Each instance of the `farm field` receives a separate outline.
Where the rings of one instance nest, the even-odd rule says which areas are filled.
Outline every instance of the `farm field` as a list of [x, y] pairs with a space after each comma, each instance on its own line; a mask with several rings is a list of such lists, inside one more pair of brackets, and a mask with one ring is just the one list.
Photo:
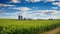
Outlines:
[[58, 27], [60, 27], [60, 20], [20, 20], [8, 19], [0, 19], [0, 34], [38, 34], [48, 31], [52, 30]]

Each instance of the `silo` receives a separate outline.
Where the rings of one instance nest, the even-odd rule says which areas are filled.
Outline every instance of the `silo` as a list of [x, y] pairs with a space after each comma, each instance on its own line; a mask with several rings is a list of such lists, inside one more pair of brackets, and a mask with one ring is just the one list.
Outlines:
[[23, 20], [23, 16], [19, 15], [18, 16], [18, 20]]

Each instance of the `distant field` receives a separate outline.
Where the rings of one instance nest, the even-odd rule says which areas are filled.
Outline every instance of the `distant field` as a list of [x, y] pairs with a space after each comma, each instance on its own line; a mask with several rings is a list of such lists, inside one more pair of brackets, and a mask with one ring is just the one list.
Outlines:
[[41, 32], [41, 33], [47, 31], [48, 31], [60, 26], [60, 20], [20, 20], [8, 19], [0, 19], [0, 34], [37, 34]]

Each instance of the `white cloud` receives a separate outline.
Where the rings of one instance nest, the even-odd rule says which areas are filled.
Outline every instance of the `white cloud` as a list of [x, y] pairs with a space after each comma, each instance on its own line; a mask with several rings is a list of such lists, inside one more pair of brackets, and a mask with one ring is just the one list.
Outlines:
[[38, 2], [42, 0], [40, 0], [25, 0], [28, 2]]
[[44, 12], [48, 14], [52, 14], [55, 15], [59, 13], [55, 10], [49, 10], [46, 12]]
[[54, 0], [44, 0], [50, 2], [56, 1]]
[[24, 1], [31, 2], [38, 2], [43, 1], [48, 2], [59, 1], [60, 1], [60, 0], [26, 0]]
[[58, 9], [58, 7], [52, 7], [52, 9]]
[[36, 10], [38, 11], [34, 11], [34, 13], [38, 13], [47, 14], [57, 14], [57, 11], [55, 10]]
[[52, 2], [56, 1], [60, 2], [60, 0], [46, 0], [43, 2]]
[[[52, 18], [55, 19], [60, 19], [59, 17], [60, 13], [60, 11], [54, 10], [34, 10], [36, 11], [28, 12], [26, 13], [24, 17], [35, 19], [35, 18], [38, 19], [48, 19]], [[56, 17], [57, 17], [58, 18], [56, 18]]]
[[10, 4], [11, 3], [20, 3], [20, 1], [18, 0], [11, 0]]
[[[17, 19], [19, 14], [23, 16], [23, 17], [35, 19], [47, 19], [51, 18], [56, 19], [60, 19], [60, 11], [54, 10], [33, 10], [35, 11], [30, 11], [20, 12], [8, 13], [3, 13], [3, 14], [7, 15], [2, 18], [10, 18], [15, 19], [13, 18]], [[52, 15], [49, 15], [50, 14]], [[0, 15], [0, 17], [1, 17], [1, 16]]]
[[[36, 18], [41, 19], [50, 19], [51, 18], [58, 19], [59, 18], [60, 19], [58, 15], [60, 14], [60, 12], [59, 12], [55, 10], [35, 10], [37, 11], [27, 12], [24, 17], [29, 18], [36, 19], [34, 18], [38, 19]], [[56, 18], [56, 17], [57, 17], [58, 18]]]
[[11, 19], [17, 19], [19, 14], [17, 13], [19, 12], [16, 12], [12, 13], [2, 13], [0, 16], [0, 18], [4, 18]]
[[59, 19], [60, 19], [60, 15], [56, 16], [52, 16], [48, 18]]
[[30, 8], [26, 7], [21, 7], [17, 8], [12, 8], [18, 10], [25, 11], [32, 10]]
[[18, 8], [12, 8], [14, 9], [22, 11], [21, 15], [24, 16], [28, 13], [26, 12], [30, 10], [33, 10], [27, 7], [20, 7]]
[[5, 4], [0, 4], [0, 7], [7, 6], [14, 6], [16, 5]]
[[30, 0], [33, 2], [38, 2], [42, 0], [40, 0]]
[[59, 6], [60, 8], [60, 2], [54, 2], [51, 4]]

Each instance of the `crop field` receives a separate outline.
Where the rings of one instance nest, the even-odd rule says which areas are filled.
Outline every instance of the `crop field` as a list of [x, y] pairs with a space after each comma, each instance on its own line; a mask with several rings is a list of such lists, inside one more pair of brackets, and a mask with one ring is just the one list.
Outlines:
[[8, 19], [0, 19], [0, 34], [39, 34], [44, 32], [47, 31], [54, 29], [57, 27], [60, 27], [60, 20], [20, 20]]

